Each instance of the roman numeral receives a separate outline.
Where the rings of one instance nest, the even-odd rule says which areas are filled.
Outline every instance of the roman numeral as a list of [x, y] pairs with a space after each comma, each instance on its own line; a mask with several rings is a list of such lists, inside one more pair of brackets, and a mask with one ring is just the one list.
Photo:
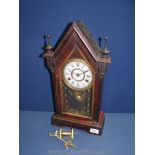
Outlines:
[[85, 76], [89, 78], [93, 76], [87, 75]]
[[88, 83], [90, 81], [86, 79], [85, 81]]
[[79, 62], [76, 62], [76, 66], [79, 67]]
[[68, 78], [68, 80], [71, 80], [71, 78]]
[[69, 70], [68, 68], [67, 70], [71, 72], [70, 68]]

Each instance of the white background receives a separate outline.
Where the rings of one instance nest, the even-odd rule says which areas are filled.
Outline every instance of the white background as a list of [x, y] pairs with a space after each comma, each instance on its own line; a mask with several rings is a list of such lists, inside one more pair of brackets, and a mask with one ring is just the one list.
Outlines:
[[[143, 0], [136, 0], [136, 49], [135, 53], [136, 59], [136, 100], [136, 155], [155, 155], [155, 0], [149, 0], [145, 1]], [[13, 1], [9, 0], [1, 0], [0, 3], [0, 68], [0, 143], [0, 154], [5, 155], [5, 154], [9, 155], [13, 154], [18, 155], [19, 153], [19, 100], [19, 2], [16, 0]]]

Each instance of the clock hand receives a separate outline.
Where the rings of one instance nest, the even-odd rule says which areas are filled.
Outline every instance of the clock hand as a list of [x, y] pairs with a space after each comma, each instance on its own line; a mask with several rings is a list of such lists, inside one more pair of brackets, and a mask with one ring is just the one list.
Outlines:
[[78, 75], [84, 74], [90, 70], [86, 70], [88, 71], [84, 71]]
[[[81, 75], [81, 73], [75, 73], [73, 72], [72, 74], [75, 74], [78, 77]], [[83, 74], [83, 73], [82, 73]]]
[[77, 73], [71, 73], [74, 74], [77, 76], [79, 76], [79, 74]]
[[87, 71], [83, 71], [82, 73], [73, 73], [75, 72], [71, 73], [74, 74], [78, 77], [83, 74], [84, 74], [90, 70], [85, 70]]
[[83, 72], [85, 73], [89, 71], [89, 70], [85, 71]]

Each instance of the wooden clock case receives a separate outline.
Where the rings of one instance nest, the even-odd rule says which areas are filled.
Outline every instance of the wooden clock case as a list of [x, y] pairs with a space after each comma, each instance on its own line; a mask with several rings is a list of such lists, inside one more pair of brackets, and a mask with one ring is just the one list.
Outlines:
[[[90, 133], [98, 134], [98, 135], [102, 134], [102, 130], [105, 118], [104, 112], [100, 111], [101, 105], [102, 84], [108, 63], [111, 63], [111, 59], [108, 56], [108, 52], [106, 48], [102, 50], [92, 37], [85, 25], [82, 21], [76, 21], [78, 22], [73, 22], [68, 25], [58, 41], [54, 47], [51, 47], [50, 40], [46, 47], [43, 56], [51, 73], [53, 77], [52, 81], [54, 86], [53, 91], [54, 91], [55, 111], [51, 119], [51, 123], [60, 126], [69, 126], [86, 130]], [[92, 102], [92, 114], [89, 118], [81, 116], [67, 114], [63, 113], [64, 95], [62, 89], [62, 76], [61, 71], [62, 67], [66, 61], [74, 58], [82, 59], [90, 65], [93, 70], [94, 76], [93, 90], [92, 97], [93, 98]]]

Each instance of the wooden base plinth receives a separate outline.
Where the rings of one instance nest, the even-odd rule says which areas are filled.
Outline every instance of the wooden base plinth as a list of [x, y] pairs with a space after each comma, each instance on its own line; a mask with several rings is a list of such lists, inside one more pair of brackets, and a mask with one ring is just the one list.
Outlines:
[[65, 117], [61, 115], [53, 114], [52, 118], [51, 119], [51, 124], [57, 125], [60, 126], [68, 126], [77, 128], [85, 130], [90, 133], [98, 135], [101, 135], [102, 133], [104, 123], [105, 119], [105, 114], [102, 112], [100, 112], [99, 117], [99, 121], [97, 122], [93, 120], [86, 120], [88, 121], [84, 120], [78, 119], [73, 118]]

